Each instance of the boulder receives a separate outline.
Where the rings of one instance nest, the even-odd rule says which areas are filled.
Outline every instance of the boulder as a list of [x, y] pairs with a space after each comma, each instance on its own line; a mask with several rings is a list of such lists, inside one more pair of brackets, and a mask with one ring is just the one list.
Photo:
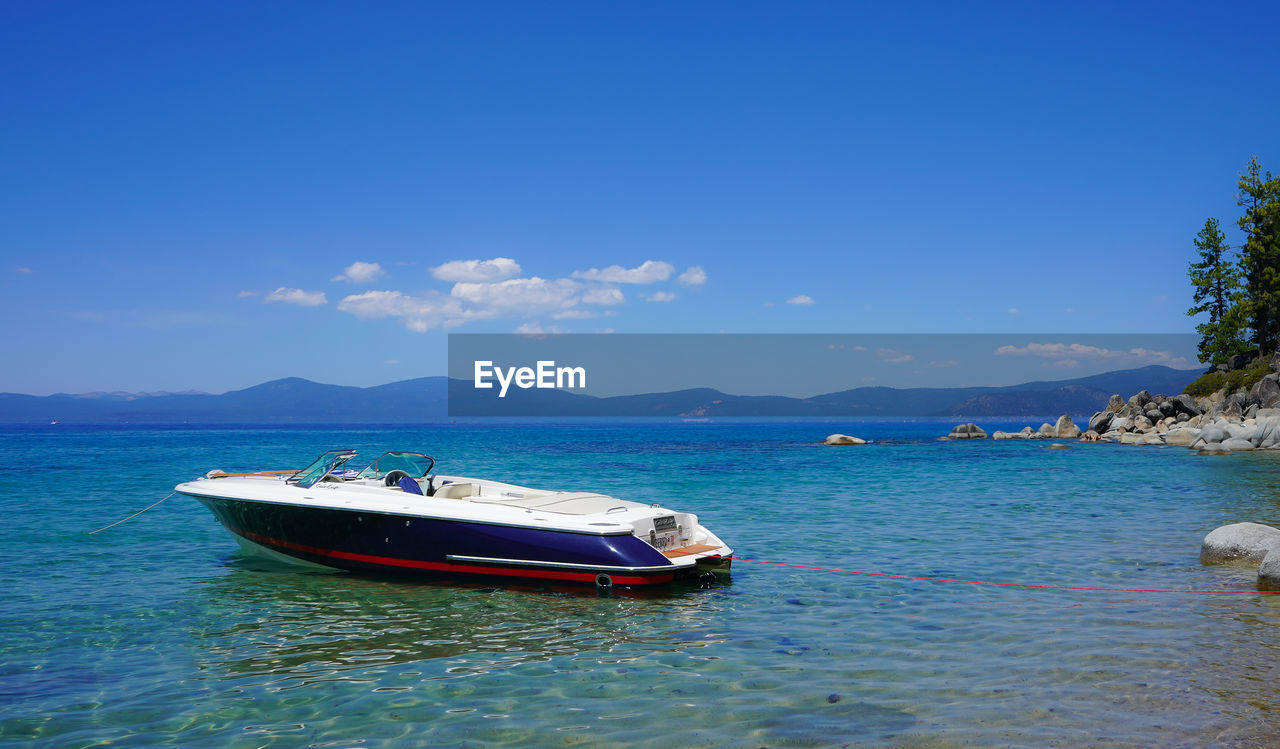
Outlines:
[[824, 441], [823, 444], [833, 446], [856, 445], [865, 445], [867, 441], [862, 439], [843, 434], [830, 434]]
[[1159, 412], [1165, 417], [1175, 416], [1178, 411], [1178, 406], [1176, 402], [1170, 399], [1159, 403], [1158, 408]]
[[1271, 369], [1275, 372], [1280, 373], [1280, 351], [1277, 351], [1272, 357], [1270, 361], [1270, 365]]
[[1143, 390], [1129, 398], [1128, 404], [1136, 409], [1145, 410], [1146, 405], [1151, 402], [1152, 398], [1150, 392], [1146, 390]]
[[1219, 443], [1231, 437], [1223, 425], [1215, 423], [1207, 426], [1201, 431], [1199, 435], [1200, 441], [1206, 444], [1214, 444]]
[[1055, 425], [1053, 430], [1054, 436], [1060, 439], [1076, 439], [1081, 435], [1082, 431], [1067, 414], [1060, 416]]
[[1130, 433], [1122, 433], [1119, 437], [1119, 443], [1128, 445], [1141, 444], [1144, 438], [1144, 435], [1134, 432]]
[[1032, 427], [1028, 426], [1022, 429], [1018, 434], [1024, 439], [1029, 439], [1035, 434], [1035, 430]]
[[1152, 445], [1162, 445], [1166, 444], [1164, 438], [1158, 434], [1151, 433], [1143, 435], [1143, 439], [1137, 444]]
[[1094, 414], [1089, 421], [1088, 426], [1088, 430], [1100, 433], [1107, 431], [1114, 418], [1114, 412], [1108, 411], [1102, 411]]
[[1225, 399], [1220, 406], [1217, 415], [1228, 420], [1238, 422], [1243, 420], [1243, 413], [1242, 400], [1237, 394], [1233, 394]]
[[1226, 363], [1229, 370], [1243, 369], [1259, 357], [1259, 351], [1255, 349], [1231, 356]]
[[1241, 438], [1232, 438], [1218, 444], [1223, 449], [1233, 452], [1250, 451], [1256, 449], [1250, 440]]
[[1216, 444], [1207, 445], [1198, 450], [1197, 455], [1204, 456], [1223, 456], [1230, 455], [1232, 451], [1222, 448], [1220, 443]]
[[1149, 429], [1153, 426], [1152, 422], [1144, 416], [1140, 416], [1133, 420], [1133, 429], [1137, 431], [1145, 431]]
[[1203, 540], [1200, 555], [1200, 562], [1207, 565], [1231, 562], [1261, 562], [1271, 549], [1280, 547], [1280, 529], [1265, 525], [1251, 522], [1242, 522], [1219, 527], [1207, 534]]
[[1118, 394], [1111, 395], [1107, 406], [1104, 411], [1107, 413], [1113, 413], [1117, 412], [1123, 408], [1125, 404], [1124, 399]]
[[1196, 441], [1200, 434], [1199, 430], [1192, 428], [1171, 429], [1165, 436], [1165, 443], [1171, 445], [1189, 446]]
[[1280, 590], [1280, 553], [1276, 553], [1273, 547], [1264, 555], [1258, 570], [1257, 589], [1269, 591]]
[[1250, 401], [1260, 408], [1272, 408], [1280, 403], [1280, 377], [1276, 374], [1271, 374], [1264, 377], [1249, 390]]
[[1038, 434], [1046, 436], [1052, 436], [1054, 433], [1054, 426], [1046, 422], [1042, 424], [1038, 431]]
[[1191, 417], [1185, 412], [1181, 412], [1176, 415], [1175, 422], [1180, 423], [1185, 423], [1190, 421]]
[[986, 439], [988, 434], [974, 423], [956, 425], [948, 436], [951, 439]]
[[1259, 420], [1251, 439], [1256, 448], [1270, 448], [1280, 444], [1280, 416], [1269, 416]]
[[1199, 406], [1194, 396], [1184, 393], [1175, 397], [1172, 402], [1176, 403], [1179, 410], [1191, 416], [1196, 416], [1201, 414], [1202, 410]]

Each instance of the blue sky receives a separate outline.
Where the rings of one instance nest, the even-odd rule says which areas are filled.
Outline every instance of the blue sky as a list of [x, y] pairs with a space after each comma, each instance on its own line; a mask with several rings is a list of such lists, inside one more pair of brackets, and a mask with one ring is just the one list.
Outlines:
[[1280, 171], [1280, 47], [1259, 37], [1280, 24], [1275, 3], [1161, 4], [920, 3], [376, 4], [318, 3], [8, 3], [0, 14], [0, 311], [8, 323], [0, 391], [228, 390], [287, 375], [358, 386], [445, 372], [446, 333], [568, 330], [574, 332], [1090, 333], [1189, 332], [1191, 240], [1208, 215], [1235, 222], [1234, 179], [1252, 154]]

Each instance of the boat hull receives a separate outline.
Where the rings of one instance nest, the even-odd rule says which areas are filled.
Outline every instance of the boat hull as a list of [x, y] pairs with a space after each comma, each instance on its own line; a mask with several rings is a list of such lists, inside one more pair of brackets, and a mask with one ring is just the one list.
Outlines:
[[696, 567], [677, 567], [664, 555], [634, 535], [603, 535], [356, 510], [321, 508], [195, 495], [237, 539], [291, 560], [338, 569], [385, 574], [501, 577], [629, 586], [668, 584], [679, 574], [696, 571]]

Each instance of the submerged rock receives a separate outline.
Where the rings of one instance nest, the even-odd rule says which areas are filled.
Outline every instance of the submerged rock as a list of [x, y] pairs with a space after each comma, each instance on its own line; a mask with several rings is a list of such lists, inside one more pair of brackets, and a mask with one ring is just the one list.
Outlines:
[[1071, 448], [1067, 445], [1059, 443], [1053, 443], [1048, 445], [1044, 446], [1044, 449], [1053, 450], [1066, 450]]
[[865, 445], [867, 441], [862, 439], [843, 434], [830, 434], [824, 441], [823, 444], [833, 446], [856, 445]]
[[1250, 440], [1242, 438], [1231, 438], [1220, 443], [1219, 448], [1233, 452], [1242, 451], [1251, 451], [1256, 448]]
[[1280, 529], [1257, 523], [1245, 522], [1222, 526], [1210, 532], [1203, 540], [1200, 555], [1200, 562], [1207, 565], [1234, 562], [1260, 562], [1272, 549], [1280, 547]]
[[1280, 545], [1269, 550], [1264, 556], [1258, 570], [1257, 589], [1270, 591], [1280, 590], [1280, 555], [1277, 551]]

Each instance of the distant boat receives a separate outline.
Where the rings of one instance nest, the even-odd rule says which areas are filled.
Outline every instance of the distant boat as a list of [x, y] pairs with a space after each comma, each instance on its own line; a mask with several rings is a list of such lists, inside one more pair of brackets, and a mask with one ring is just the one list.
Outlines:
[[50, 422], [50, 425], [59, 425], [61, 422], [59, 420], [55, 419]]

